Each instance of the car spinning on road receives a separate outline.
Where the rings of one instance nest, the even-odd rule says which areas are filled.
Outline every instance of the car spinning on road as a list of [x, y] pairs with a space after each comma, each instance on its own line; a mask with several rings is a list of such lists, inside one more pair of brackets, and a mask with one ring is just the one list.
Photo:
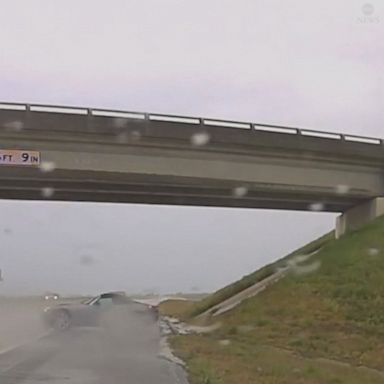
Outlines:
[[79, 303], [74, 302], [70, 302], [45, 308], [43, 314], [43, 321], [48, 327], [57, 330], [66, 330], [75, 326], [100, 326], [102, 322], [102, 315], [113, 309], [120, 308], [129, 307], [135, 311], [156, 319], [158, 313], [150, 307], [137, 302], [127, 297], [124, 293], [118, 292], [108, 292]]

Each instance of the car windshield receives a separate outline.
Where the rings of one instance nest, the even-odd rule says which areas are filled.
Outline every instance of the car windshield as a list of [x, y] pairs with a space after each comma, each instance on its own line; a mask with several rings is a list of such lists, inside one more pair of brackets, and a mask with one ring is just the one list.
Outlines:
[[384, 382], [384, 185], [384, 0], [268, 0], [113, 0], [52, 1], [2, 0], [0, 20], [0, 384], [128, 384], [375, 384]]
[[82, 299], [81, 303], [87, 305], [88, 305], [95, 301], [96, 298], [88, 298], [83, 300]]

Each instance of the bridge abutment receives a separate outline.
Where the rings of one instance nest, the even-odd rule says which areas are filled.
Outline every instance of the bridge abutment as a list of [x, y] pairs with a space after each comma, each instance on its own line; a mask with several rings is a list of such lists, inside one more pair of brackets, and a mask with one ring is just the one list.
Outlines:
[[357, 229], [363, 226], [371, 221], [377, 217], [384, 214], [384, 197], [377, 197], [360, 204], [349, 209], [336, 218], [336, 227], [335, 232], [336, 238], [340, 237], [346, 233]]

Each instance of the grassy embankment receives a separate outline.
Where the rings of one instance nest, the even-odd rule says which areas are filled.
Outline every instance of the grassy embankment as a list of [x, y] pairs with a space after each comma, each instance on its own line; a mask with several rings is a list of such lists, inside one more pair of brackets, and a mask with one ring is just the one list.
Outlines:
[[[178, 336], [171, 340], [176, 351], [187, 363], [192, 384], [234, 383], [283, 384], [294, 383], [327, 384], [384, 383], [384, 218], [380, 218], [361, 230], [347, 235], [336, 241], [328, 235], [286, 257], [308, 253], [321, 243], [323, 248], [305, 264], [317, 263], [320, 267], [312, 273], [291, 273], [257, 296], [246, 300], [234, 310], [219, 317], [223, 325], [220, 329], [208, 335]], [[206, 298], [197, 304], [185, 309], [184, 316], [200, 313], [214, 304], [249, 285], [276, 268], [287, 262], [283, 259], [254, 273]]]

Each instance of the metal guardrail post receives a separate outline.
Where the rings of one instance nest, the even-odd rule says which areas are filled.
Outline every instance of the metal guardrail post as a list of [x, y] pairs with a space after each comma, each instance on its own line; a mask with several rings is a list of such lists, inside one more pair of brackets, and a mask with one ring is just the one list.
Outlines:
[[24, 121], [25, 119], [24, 124], [24, 128], [30, 126], [31, 118], [31, 113], [32, 113], [30, 108], [30, 104], [26, 104], [25, 116]]
[[149, 113], [144, 113], [144, 130], [140, 133], [144, 136], [150, 136], [150, 127], [151, 121], [150, 123]]
[[199, 124], [195, 126], [199, 128], [198, 129], [197, 133], [199, 133], [206, 134], [210, 136], [211, 134], [209, 132], [209, 126], [206, 125], [204, 121], [204, 118], [199, 117], [198, 120], [199, 120]]
[[91, 132], [92, 131], [93, 119], [92, 109], [90, 108], [88, 108], [87, 111], [87, 115], [85, 116], [86, 122], [86, 128], [87, 132]]

